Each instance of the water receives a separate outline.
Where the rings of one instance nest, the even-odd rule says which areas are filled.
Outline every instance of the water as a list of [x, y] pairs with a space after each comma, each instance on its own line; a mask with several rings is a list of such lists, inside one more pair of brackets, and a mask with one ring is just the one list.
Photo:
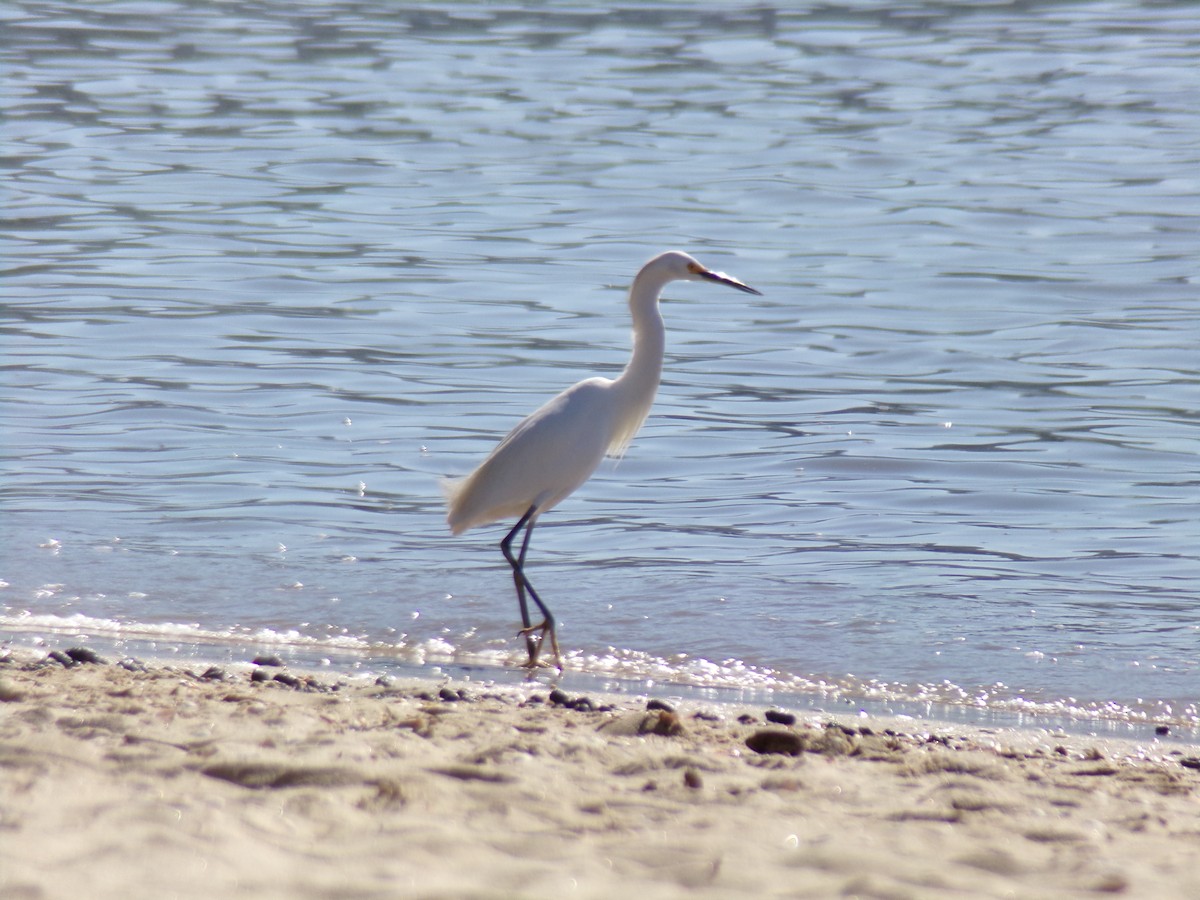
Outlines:
[[696, 284], [667, 290], [668, 360], [655, 411], [622, 463], [609, 465], [538, 527], [530, 573], [555, 611], [574, 668], [609, 676], [1103, 715], [1195, 725], [1200, 719], [1200, 324], [1196, 280], [1200, 203], [1200, 26], [1191, 3], [853, 4], [793, 8], [553, 4], [535, 12], [493, 5], [308, 2], [44, 4], [25, 0], [2, 11], [6, 165], [1, 628], [14, 641], [97, 639], [255, 648], [273, 641], [419, 663], [519, 659], [511, 581], [495, 545], [503, 527], [448, 537], [436, 478], [468, 471], [520, 416], [578, 377], [619, 372], [629, 350], [624, 291], [637, 266], [658, 250], [677, 246], [763, 290], [761, 298]]

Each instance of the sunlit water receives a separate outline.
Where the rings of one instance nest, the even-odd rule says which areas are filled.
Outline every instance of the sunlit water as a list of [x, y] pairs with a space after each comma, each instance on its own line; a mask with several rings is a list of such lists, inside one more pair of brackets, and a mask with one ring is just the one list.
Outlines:
[[667, 290], [668, 358], [656, 410], [626, 457], [541, 521], [529, 573], [559, 617], [571, 668], [625, 677], [1053, 708], [1195, 723], [1200, 692], [1200, 240], [1200, 22], [1191, 3], [855, 4], [795, 8], [554, 4], [538, 12], [489, 5], [305, 2], [48, 4], [25, 1], [4, 7], [5, 272], [0, 627], [20, 642], [109, 635], [167, 642], [295, 643], [409, 660], [519, 660], [512, 581], [496, 547], [505, 526], [449, 537], [436, 479], [468, 471], [518, 418], [574, 379], [618, 372], [629, 350], [624, 292], [636, 268], [656, 251], [677, 246], [763, 290], [761, 299], [702, 284]]

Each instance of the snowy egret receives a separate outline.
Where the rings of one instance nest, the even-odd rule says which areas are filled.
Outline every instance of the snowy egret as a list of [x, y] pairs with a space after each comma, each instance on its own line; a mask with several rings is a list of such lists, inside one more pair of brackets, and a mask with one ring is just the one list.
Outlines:
[[[646, 262], [633, 281], [628, 300], [633, 323], [633, 351], [627, 366], [616, 379], [592, 377], [566, 389], [520, 422], [468, 477], [443, 481], [448, 507], [447, 521], [454, 535], [480, 525], [514, 517], [518, 520], [499, 545], [511, 568], [523, 623], [520, 634], [526, 638], [529, 669], [538, 666], [542, 647], [548, 637], [557, 669], [562, 668], [554, 618], [523, 571], [531, 535], [539, 516], [561, 502], [590, 477], [605, 455], [620, 457], [647, 417], [660, 381], [666, 335], [659, 305], [661, 290], [671, 281], [708, 281], [758, 295], [758, 291], [723, 273], [710, 270], [685, 253], [669, 250]], [[532, 625], [525, 594], [529, 594], [544, 618], [540, 624]], [[519, 554], [513, 554], [512, 544], [524, 528]]]

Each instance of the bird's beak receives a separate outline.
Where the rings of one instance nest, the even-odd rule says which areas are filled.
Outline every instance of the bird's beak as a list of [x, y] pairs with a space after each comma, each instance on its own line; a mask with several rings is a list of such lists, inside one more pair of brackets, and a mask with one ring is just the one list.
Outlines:
[[726, 285], [747, 293], [761, 296], [761, 292], [726, 274], [721, 272], [712, 271], [707, 269], [698, 273], [703, 278], [718, 283]]

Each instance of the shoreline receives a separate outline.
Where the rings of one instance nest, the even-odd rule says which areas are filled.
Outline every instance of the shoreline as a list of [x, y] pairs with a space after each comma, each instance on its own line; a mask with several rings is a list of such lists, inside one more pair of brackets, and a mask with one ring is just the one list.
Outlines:
[[1054, 897], [1111, 893], [1127, 897], [1200, 897], [1200, 747], [1176, 742], [1098, 738], [1034, 729], [999, 729], [875, 716], [798, 713], [749, 705], [558, 691], [544, 685], [403, 678], [372, 679], [274, 666], [78, 663], [69, 667], [22, 648], [0, 656], [0, 895], [7, 897], [301, 897], [609, 897], [626, 890], [648, 897], [878, 896]]
[[[795, 684], [778, 678], [784, 674], [768, 669], [751, 671], [758, 683], [733, 683], [664, 670], [636, 671], [620, 667], [591, 669], [574, 661], [553, 680], [578, 690], [638, 697], [650, 690], [684, 700], [750, 706], [783, 703], [824, 715], [865, 714], [872, 717], [916, 718], [955, 727], [1062, 730], [1077, 735], [1132, 740], [1148, 739], [1165, 725], [1172, 741], [1200, 744], [1200, 724], [1194, 704], [1164, 700], [1137, 708], [1118, 701], [1031, 700], [1019, 694], [1006, 699], [989, 688], [987, 702], [973, 702], [962, 688], [947, 696], [893, 694], [869, 681], [847, 683], [837, 678], [802, 677]], [[385, 648], [348, 648], [282, 640], [189, 635], [173, 638], [110, 634], [83, 625], [66, 630], [40, 623], [35, 629], [10, 625], [0, 631], [0, 654], [7, 650], [45, 654], [54, 648], [40, 636], [54, 634], [56, 647], [75, 643], [95, 649], [105, 658], [136, 658], [163, 665], [245, 665], [248, 657], [261, 651], [282, 656], [291, 665], [331, 677], [389, 674], [419, 680], [480, 680], [515, 684], [524, 678], [518, 663], [524, 651], [514, 652], [509, 659], [427, 653], [398, 655]]]

